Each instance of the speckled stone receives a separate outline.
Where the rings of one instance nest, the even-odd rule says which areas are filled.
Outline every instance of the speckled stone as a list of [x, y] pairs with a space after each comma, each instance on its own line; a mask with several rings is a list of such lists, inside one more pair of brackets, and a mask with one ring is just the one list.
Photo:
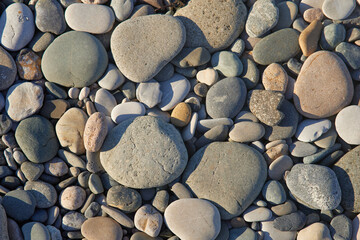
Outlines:
[[327, 210], [333, 210], [340, 204], [342, 192], [337, 178], [334, 172], [330, 168], [313, 164], [296, 164], [286, 176], [286, 184], [289, 189], [291, 193], [300, 203], [304, 204], [309, 207], [314, 209]]
[[55, 0], [37, 0], [35, 6], [35, 23], [37, 28], [42, 32], [50, 32], [54, 34], [58, 35], [62, 34], [65, 30], [66, 26], [63, 9], [59, 2]]
[[[255, 2], [249, 12], [249, 15], [246, 22], [246, 30], [247, 34], [251, 37], [261, 37], [270, 30], [275, 27], [278, 22], [279, 18], [279, 10], [275, 4], [274, 0], [260, 0]], [[262, 14], [265, 10], [267, 14]]]
[[[191, 158], [183, 174], [182, 181], [197, 197], [207, 199], [215, 203], [218, 208], [223, 219], [229, 219], [242, 213], [255, 199], [260, 192], [265, 181], [267, 168], [264, 160], [260, 153], [256, 150], [243, 144], [232, 142], [233, 143], [214, 142], [198, 150]], [[235, 195], [228, 195], [227, 192], [231, 189]], [[214, 174], [211, 166], [217, 166]], [[221, 163], [226, 160], [226, 165]], [[241, 179], [247, 179], [250, 181], [244, 181]], [[220, 184], [212, 184], [217, 181]], [[248, 169], [246, 166], [252, 166]]]
[[248, 103], [250, 111], [256, 116], [259, 120], [267, 125], [272, 126], [279, 124], [284, 117], [284, 115], [279, 109], [283, 100], [284, 100], [284, 96], [280, 93], [272, 91], [264, 90], [252, 90], [248, 95]]
[[[152, 15], [148, 16], [137, 17], [121, 23], [115, 29], [111, 37], [111, 50], [116, 64], [120, 71], [130, 80], [134, 82], [146, 82], [152, 78], [171, 60], [178, 54], [184, 45], [185, 41], [185, 29], [181, 21], [171, 16], [165, 15]], [[142, 41], [134, 41], [134, 39], [142, 39]], [[143, 71], [137, 71], [140, 67]], [[155, 35], [151, 34], [154, 32], [158, 33]], [[137, 28], [137, 32], [132, 30]]]
[[186, 40], [185, 47], [205, 47], [212, 53], [216, 51], [221, 50], [231, 45], [233, 42], [240, 34], [243, 31], [247, 15], [247, 10], [245, 4], [240, 0], [213, 1], [209, 0], [193, 0], [186, 6], [177, 10], [175, 16], [182, 21], [186, 29]]

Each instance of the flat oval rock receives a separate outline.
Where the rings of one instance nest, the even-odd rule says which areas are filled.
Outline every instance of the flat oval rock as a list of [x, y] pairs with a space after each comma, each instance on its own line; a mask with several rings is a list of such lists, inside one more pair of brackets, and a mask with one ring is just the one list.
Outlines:
[[301, 203], [313, 209], [328, 210], [332, 210], [336, 208], [340, 204], [341, 198], [341, 191], [339, 183], [337, 178], [334, 172], [330, 168], [323, 166], [312, 164], [296, 164], [286, 176], [286, 184], [290, 191], [293, 196]]
[[160, 102], [157, 106], [163, 111], [168, 111], [172, 109], [186, 97], [190, 90], [190, 83], [187, 79], [187, 78], [179, 74], [175, 74], [168, 80], [160, 83], [160, 89], [162, 93], [162, 97]]
[[299, 35], [298, 31], [290, 28], [285, 28], [270, 34], [260, 40], [255, 46], [253, 50], [253, 57], [256, 63], [263, 65], [268, 65], [272, 63], [278, 62], [284, 62], [295, 56], [299, 53], [300, 49], [298, 41]]
[[145, 115], [145, 108], [143, 104], [138, 102], [126, 102], [120, 104], [113, 108], [111, 115], [112, 120], [117, 124], [126, 120], [130, 118], [132, 118]]
[[232, 142], [214, 142], [198, 150], [191, 158], [183, 174], [182, 182], [198, 197], [212, 201], [218, 208], [223, 219], [230, 219], [241, 214], [255, 199], [260, 192], [265, 182], [267, 174], [267, 167], [263, 156], [256, 150], [243, 144]]
[[133, 188], [149, 188], [161, 186], [169, 183], [178, 177], [184, 171], [188, 158], [187, 151], [180, 134], [173, 125], [167, 123], [159, 118], [148, 116], [144, 116], [133, 119], [129, 119], [121, 123], [110, 131], [101, 149], [100, 158], [102, 164], [104, 168], [113, 179], [125, 186]]
[[227, 0], [223, 1], [203, 0], [192, 0], [184, 7], [176, 11], [175, 16], [182, 21], [186, 29], [186, 47], [205, 47], [212, 53], [216, 51], [221, 50], [231, 45], [240, 34], [243, 31], [247, 15], [247, 10], [242, 0]]
[[327, 51], [318, 51], [307, 58], [302, 67], [294, 86], [294, 104], [300, 114], [306, 117], [315, 119], [328, 117], [337, 113], [351, 102], [354, 90], [351, 76], [343, 61], [334, 53]]
[[102, 5], [90, 4], [75, 3], [66, 8], [65, 15], [66, 22], [70, 28], [77, 31], [81, 31], [88, 32], [94, 34], [102, 34], [110, 31], [115, 21], [115, 17], [114, 13], [110, 7]]
[[84, 87], [90, 85], [98, 80], [106, 70], [108, 63], [108, 56], [105, 49], [100, 41], [96, 37], [84, 32], [70, 31], [61, 35], [54, 40], [44, 52], [41, 65], [44, 76], [48, 81], [56, 83], [62, 86], [71, 87]]
[[57, 153], [59, 146], [58, 141], [56, 137], [53, 125], [46, 118], [36, 115], [25, 119], [21, 121], [16, 129], [15, 133], [15, 137], [17, 142], [25, 155], [31, 162], [38, 163], [43, 163], [48, 161], [55, 157]]
[[1, 15], [0, 20], [0, 42], [3, 47], [8, 50], [13, 51], [17, 51], [26, 46], [31, 40], [34, 35], [35, 31], [35, 27], [34, 18], [33, 14], [29, 7], [22, 3], [16, 3], [9, 5]]
[[185, 29], [180, 20], [168, 15], [150, 15], [133, 18], [119, 24], [112, 33], [111, 40], [111, 49], [115, 62], [121, 73], [130, 80], [134, 82], [146, 82], [152, 78], [169, 62], [180, 52], [185, 43]]
[[360, 136], [359, 132], [360, 128], [360, 107], [357, 105], [352, 105], [343, 109], [338, 113], [336, 117], [335, 122], [336, 131], [339, 135], [345, 142], [349, 144], [356, 145], [360, 144]]

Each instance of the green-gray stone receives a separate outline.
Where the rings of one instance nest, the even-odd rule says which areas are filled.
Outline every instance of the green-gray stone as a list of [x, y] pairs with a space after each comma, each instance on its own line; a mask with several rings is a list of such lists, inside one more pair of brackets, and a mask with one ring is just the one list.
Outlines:
[[106, 50], [98, 39], [90, 34], [83, 32], [71, 31], [63, 34], [54, 40], [45, 51], [42, 60], [42, 70], [45, 77], [48, 81], [53, 82], [66, 87], [84, 87], [90, 85], [98, 80], [106, 70], [108, 63], [108, 58]]
[[241, 58], [241, 61], [243, 65], [243, 71], [241, 75], [240, 76], [243, 80], [247, 88], [247, 89], [251, 89], [255, 87], [258, 83], [260, 78], [260, 75], [259, 70], [256, 65], [251, 59], [245, 58]]
[[297, 55], [300, 51], [298, 40], [299, 36], [299, 32], [293, 29], [289, 28], [285, 28], [268, 35], [259, 41], [255, 46], [253, 50], [253, 56], [256, 63], [263, 65], [268, 65], [272, 63], [279, 62], [284, 62]]
[[36, 201], [36, 207], [39, 208], [48, 208], [54, 206], [57, 200], [58, 196], [58, 195], [54, 187], [50, 184], [46, 182], [40, 181], [27, 181], [24, 187], [25, 190], [29, 192], [35, 197]]
[[198, 150], [191, 158], [183, 174], [182, 181], [193, 193], [197, 197], [209, 200], [218, 207], [220, 213], [223, 219], [230, 219], [241, 214], [255, 199], [260, 192], [265, 182], [267, 174], [267, 166], [262, 155], [255, 149], [243, 144], [232, 142], [214, 142]]
[[321, 34], [320, 43], [321, 48], [325, 50], [334, 50], [336, 46], [340, 43], [345, 40], [346, 32], [346, 31], [345, 27], [341, 24], [332, 24], [325, 26]]
[[6, 212], [7, 216], [17, 221], [25, 221], [29, 219], [34, 213], [36, 204], [36, 200], [32, 194], [27, 191], [21, 190], [16, 190], [8, 192], [3, 198], [2, 203], [2, 204]]
[[35, 115], [21, 121], [18, 126], [15, 133], [15, 137], [18, 144], [27, 158], [31, 161], [35, 163], [43, 163], [48, 161], [55, 157], [59, 148], [59, 144], [55, 133], [53, 125], [46, 118], [36, 115]]
[[360, 47], [354, 44], [343, 42], [342, 42], [335, 48], [335, 52], [340, 56], [345, 63], [353, 69], [355, 70], [360, 68]]
[[47, 92], [51, 93], [54, 96], [59, 99], [63, 99], [67, 98], [67, 92], [59, 86], [57, 84], [50, 82], [45, 82], [45, 85]]
[[240, 76], [243, 70], [243, 66], [242, 63], [239, 58], [235, 53], [228, 51], [220, 51], [222, 52], [217, 52], [212, 56], [211, 60], [211, 64], [213, 68], [226, 77], [233, 77]]
[[48, 230], [42, 223], [36, 222], [30, 222], [25, 224], [21, 227], [24, 236], [24, 240], [35, 240], [33, 239], [40, 240], [50, 240], [50, 234]]

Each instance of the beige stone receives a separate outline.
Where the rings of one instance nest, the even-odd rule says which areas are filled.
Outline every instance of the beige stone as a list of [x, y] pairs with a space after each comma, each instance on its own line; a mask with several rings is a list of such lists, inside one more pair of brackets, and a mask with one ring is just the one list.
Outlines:
[[72, 152], [76, 154], [84, 154], [85, 150], [83, 137], [84, 133], [85, 125], [88, 118], [84, 111], [78, 108], [71, 108], [66, 111], [57, 123], [55, 128], [57, 136], [61, 146], [68, 149]]
[[186, 103], [182, 102], [178, 104], [177, 104], [175, 108], [173, 110], [171, 114], [171, 119], [170, 119], [172, 124], [178, 127], [183, 127], [187, 125], [190, 121], [191, 115], [191, 107]]
[[202, 70], [197, 73], [196, 78], [200, 83], [203, 83], [209, 86], [213, 85], [214, 84], [218, 81], [218, 73], [215, 69], [211, 68], [207, 68], [203, 70]]
[[152, 206], [148, 204], [146, 204], [137, 210], [134, 217], [134, 223], [136, 228], [141, 231], [152, 237], [157, 237], [159, 234], [162, 226], [163, 220], [162, 215]]
[[105, 114], [99, 112], [95, 112], [97, 113], [92, 114], [87, 121], [85, 126], [83, 140], [84, 138], [84, 145], [85, 149], [91, 152], [95, 152], [99, 151], [104, 141], [107, 134], [108, 130]]
[[59, 198], [59, 202], [62, 207], [68, 210], [75, 210], [81, 207], [83, 204], [86, 198], [86, 193], [84, 189], [78, 186], [72, 186], [65, 188], [60, 194]]
[[187, 5], [187, 6], [180, 9], [174, 15], [184, 23], [186, 30], [186, 40], [185, 47], [205, 47], [212, 53], [223, 49], [231, 45], [240, 34], [244, 28], [247, 13], [247, 9], [242, 0], [225, 0], [221, 1], [207, 0], [192, 0]]
[[121, 226], [115, 221], [111, 218], [107, 217], [93, 217], [95, 218], [90, 218], [85, 221], [82, 225], [81, 228], [81, 232], [84, 237], [88, 240], [97, 240], [101, 239], [112, 240], [118, 240], [122, 239], [123, 236], [123, 232]]
[[288, 81], [288, 75], [287, 73], [280, 64], [276, 63], [272, 63], [267, 67], [266, 68], [263, 73], [262, 80], [264, 87], [267, 90], [278, 91], [282, 93], [285, 93]]
[[303, 17], [306, 22], [310, 23], [316, 20], [321, 21], [323, 21], [322, 20], [324, 16], [322, 12], [321, 8], [311, 8], [309, 9], [308, 9], [304, 12]]
[[275, 159], [283, 155], [287, 155], [288, 153], [288, 145], [286, 144], [279, 144], [267, 150], [263, 155], [269, 166]]
[[306, 117], [316, 119], [329, 117], [337, 113], [351, 102], [354, 92], [352, 79], [346, 66], [342, 60], [334, 53], [327, 51], [318, 51], [310, 56], [304, 63], [295, 84], [293, 97], [295, 106], [300, 114]]
[[317, 222], [319, 223], [314, 223], [303, 229], [298, 232], [297, 240], [309, 240], [307, 239], [316, 240], [332, 240], [329, 229], [328, 228], [325, 224], [321, 223]]
[[317, 50], [318, 45], [318, 41], [319, 41], [322, 29], [322, 25], [321, 21], [317, 20], [315, 20], [308, 26], [302, 31], [299, 37], [299, 44], [304, 56], [308, 57], [309, 56]]

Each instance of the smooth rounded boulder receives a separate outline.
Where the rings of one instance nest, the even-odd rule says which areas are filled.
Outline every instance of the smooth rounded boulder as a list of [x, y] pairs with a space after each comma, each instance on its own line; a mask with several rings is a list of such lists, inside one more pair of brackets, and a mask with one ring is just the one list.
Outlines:
[[334, 53], [327, 51], [317, 51], [307, 58], [302, 67], [294, 86], [294, 93], [293, 97], [295, 106], [300, 114], [308, 118], [312, 118], [316, 119], [329, 117], [337, 113], [351, 102], [354, 91], [352, 79], [348, 70], [344, 62]]
[[43, 117], [36, 115], [25, 119], [21, 121], [16, 129], [15, 134], [15, 138], [19, 146], [29, 161], [36, 163], [43, 163], [48, 161], [55, 157], [59, 148], [59, 144], [55, 133], [54, 128], [50, 121]]
[[75, 31], [70, 31], [61, 35], [54, 40], [45, 51], [43, 55], [41, 68], [46, 79], [51, 82], [67, 87], [85, 87], [91, 85], [99, 79], [106, 70], [108, 63], [108, 56], [106, 51], [101, 42], [95, 37], [88, 33]]
[[130, 80], [134, 82], [145, 82], [151, 79], [168, 63], [180, 52], [184, 45], [185, 41], [185, 29], [181, 21], [169, 15], [150, 15], [148, 16], [142, 16], [130, 19], [119, 24], [112, 33], [110, 45], [114, 60], [121, 73]]
[[132, 118], [124, 121], [110, 131], [100, 151], [100, 161], [106, 171], [114, 180], [127, 187], [143, 189], [162, 186], [171, 182], [181, 175], [186, 166], [188, 159], [188, 155], [184, 143], [180, 134], [173, 125], [165, 122], [159, 118], [148, 116], [141, 116], [143, 117]]
[[267, 168], [266, 163], [263, 157], [258, 151], [253, 148], [243, 144], [232, 142], [214, 142], [199, 149], [191, 158], [183, 174], [182, 181], [197, 197], [209, 200], [217, 206], [220, 212], [222, 219], [230, 219], [241, 214], [255, 199], [260, 192], [265, 182], [267, 174]]

